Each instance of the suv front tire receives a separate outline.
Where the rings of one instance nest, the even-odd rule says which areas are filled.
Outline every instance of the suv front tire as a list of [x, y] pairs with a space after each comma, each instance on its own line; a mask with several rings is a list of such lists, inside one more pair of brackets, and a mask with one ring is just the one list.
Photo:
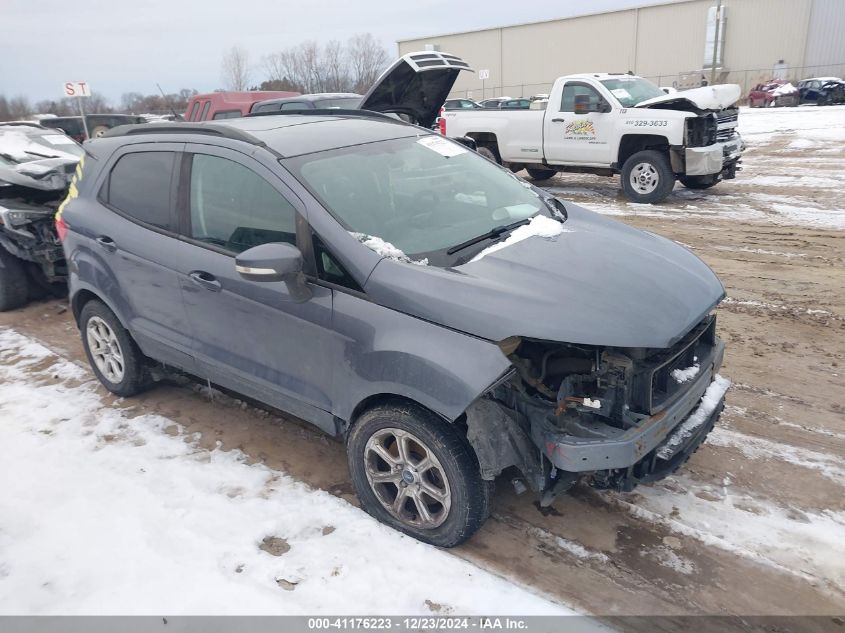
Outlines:
[[348, 461], [354, 487], [363, 509], [378, 520], [421, 541], [441, 547], [452, 547], [464, 542], [473, 535], [489, 515], [494, 482], [482, 480], [476, 456], [466, 440], [453, 425], [421, 407], [410, 404], [398, 403], [377, 406], [365, 411], [356, 421], [347, 439]]

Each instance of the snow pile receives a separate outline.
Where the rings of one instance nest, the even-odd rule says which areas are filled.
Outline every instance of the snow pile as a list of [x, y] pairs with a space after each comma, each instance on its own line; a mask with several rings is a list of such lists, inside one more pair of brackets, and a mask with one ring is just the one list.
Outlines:
[[700, 370], [700, 365], [697, 363], [687, 368], [683, 369], [678, 368], [672, 371], [670, 375], [677, 383], [682, 384], [697, 376]]
[[553, 219], [543, 215], [537, 215], [531, 219], [529, 223], [518, 227], [511, 233], [509, 237], [502, 241], [494, 244], [483, 250], [470, 260], [470, 262], [475, 262], [490, 254], [531, 237], [552, 238], [564, 232], [568, 232], [559, 221]]
[[[42, 370], [55, 356], [38, 344], [14, 332], [0, 329], [0, 441], [5, 449], [0, 464], [0, 614], [175, 614], [429, 614], [428, 601], [447, 605], [455, 614], [563, 614], [572, 613], [446, 552], [422, 544], [389, 529], [346, 502], [259, 464], [249, 466], [241, 451], [201, 450], [192, 438], [169, 436], [176, 424], [158, 415], [130, 415], [105, 403], [94, 380], [78, 385], [55, 381], [54, 376], [74, 374], [60, 361]], [[269, 552], [259, 549], [265, 541], [278, 545]]]
[[388, 242], [379, 237], [368, 235], [363, 233], [351, 232], [350, 234], [363, 244], [375, 252], [383, 257], [406, 263], [424, 266], [428, 265], [428, 259], [414, 260], [407, 256], [404, 252]]
[[672, 434], [666, 442], [657, 452], [657, 456], [662, 459], [669, 459], [672, 455], [672, 449], [685, 441], [700, 427], [707, 421], [716, 408], [730, 386], [730, 380], [717, 374], [703, 395], [697, 408]]

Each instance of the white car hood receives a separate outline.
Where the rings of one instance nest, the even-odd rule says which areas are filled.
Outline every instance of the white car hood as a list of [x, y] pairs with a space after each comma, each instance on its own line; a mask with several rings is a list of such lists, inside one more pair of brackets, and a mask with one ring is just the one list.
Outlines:
[[639, 103], [634, 107], [650, 107], [660, 104], [666, 105], [675, 103], [683, 109], [687, 102], [696, 108], [703, 110], [721, 110], [733, 104], [740, 99], [741, 89], [738, 84], [723, 84], [697, 88], [653, 98]]

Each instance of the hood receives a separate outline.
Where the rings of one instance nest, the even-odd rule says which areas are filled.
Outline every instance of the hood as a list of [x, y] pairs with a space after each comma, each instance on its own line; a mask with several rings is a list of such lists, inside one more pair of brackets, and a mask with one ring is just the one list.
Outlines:
[[665, 95], [646, 100], [637, 104], [636, 108], [646, 108], [658, 106], [665, 109], [672, 109], [687, 110], [691, 108], [702, 110], [721, 110], [733, 104], [739, 100], [741, 93], [741, 87], [736, 84], [724, 84], [722, 85], [706, 86]]
[[391, 65], [376, 81], [361, 101], [359, 108], [373, 111], [408, 115], [416, 125], [429, 128], [433, 125], [461, 70], [472, 71], [468, 64], [456, 56], [435, 51], [423, 51], [404, 55]]
[[724, 296], [724, 289], [713, 271], [696, 256], [670, 240], [632, 228], [566, 202], [569, 218], [564, 225], [566, 231], [554, 238], [531, 237], [453, 269], [406, 264], [382, 258], [366, 283], [365, 291], [377, 303], [462, 332], [495, 341], [516, 336], [567, 343], [627, 347], [669, 348], [704, 318]]
[[75, 156], [68, 158], [53, 158], [26, 162], [6, 167], [0, 165], [0, 186], [5, 184], [45, 191], [61, 192], [66, 189], [74, 173], [75, 168], [79, 161]]

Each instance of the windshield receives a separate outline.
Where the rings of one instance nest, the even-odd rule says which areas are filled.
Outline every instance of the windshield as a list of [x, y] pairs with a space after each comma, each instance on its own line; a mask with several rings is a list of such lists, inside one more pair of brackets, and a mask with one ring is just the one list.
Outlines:
[[8, 162], [21, 163], [52, 158], [78, 158], [83, 155], [84, 151], [75, 141], [60, 132], [46, 133], [40, 130], [36, 133], [16, 129], [14, 130], [0, 132], [0, 155]]
[[[308, 155], [286, 162], [312, 192], [349, 232], [381, 238], [411, 257], [428, 257], [434, 265], [453, 264], [441, 251], [500, 227], [532, 217], [545, 205], [528, 185], [465, 147], [438, 135], [424, 135], [344, 148]], [[489, 244], [482, 242], [480, 249]]]
[[616, 78], [603, 80], [601, 82], [614, 96], [618, 100], [622, 107], [632, 107], [646, 100], [667, 95], [660, 88], [650, 81], [638, 77], [625, 76]]

